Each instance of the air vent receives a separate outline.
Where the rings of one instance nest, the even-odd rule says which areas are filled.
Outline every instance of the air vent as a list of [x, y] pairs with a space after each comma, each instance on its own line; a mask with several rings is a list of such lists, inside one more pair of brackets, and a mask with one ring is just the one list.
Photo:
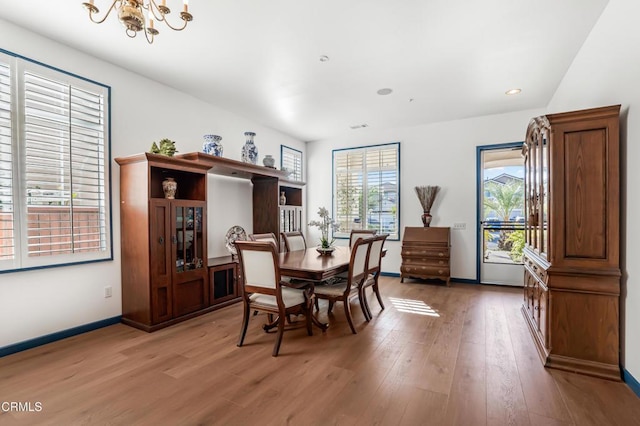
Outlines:
[[368, 124], [364, 123], [366, 124], [362, 124], [354, 125], [350, 126], [351, 129], [357, 129], [364, 128], [368, 127]]

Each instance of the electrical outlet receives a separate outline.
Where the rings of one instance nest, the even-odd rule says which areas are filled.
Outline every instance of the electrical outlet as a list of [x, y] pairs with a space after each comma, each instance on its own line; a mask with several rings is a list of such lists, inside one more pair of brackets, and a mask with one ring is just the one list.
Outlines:
[[456, 230], [466, 230], [466, 223], [454, 223], [453, 229]]
[[112, 297], [112, 288], [111, 286], [108, 286], [104, 287], [104, 296], [105, 298], [109, 298]]

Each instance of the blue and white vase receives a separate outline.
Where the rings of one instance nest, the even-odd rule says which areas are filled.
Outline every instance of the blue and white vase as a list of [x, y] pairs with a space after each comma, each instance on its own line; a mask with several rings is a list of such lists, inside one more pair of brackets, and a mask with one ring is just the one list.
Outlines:
[[221, 157], [223, 154], [223, 147], [221, 143], [221, 136], [208, 134], [209, 135], [204, 135], [203, 152], [212, 155]]
[[253, 164], [257, 164], [258, 155], [258, 151], [255, 145], [253, 140], [256, 134], [252, 132], [246, 132], [244, 133], [246, 141], [243, 147], [242, 146], [241, 161]]

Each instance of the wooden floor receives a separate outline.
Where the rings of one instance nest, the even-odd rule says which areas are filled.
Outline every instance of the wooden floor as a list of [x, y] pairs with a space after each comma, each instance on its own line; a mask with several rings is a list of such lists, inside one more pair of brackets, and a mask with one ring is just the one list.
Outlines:
[[279, 357], [271, 357], [275, 334], [266, 334], [260, 328], [266, 316], [253, 317], [243, 348], [235, 346], [241, 322], [241, 305], [237, 304], [151, 334], [123, 325], [111, 326], [0, 359], [0, 402], [18, 401], [42, 404], [40, 412], [0, 412], [0, 424], [111, 425], [286, 425], [450, 425], [640, 425], [640, 400], [625, 384], [544, 369], [520, 312], [521, 289], [457, 284], [447, 287], [384, 277], [381, 282], [386, 308], [383, 312], [372, 297], [373, 321], [366, 323], [356, 299], [352, 304], [358, 335], [351, 334], [340, 303], [328, 318], [325, 305], [321, 304], [321, 318], [331, 324], [325, 335], [316, 329], [310, 338], [302, 327], [285, 333]]

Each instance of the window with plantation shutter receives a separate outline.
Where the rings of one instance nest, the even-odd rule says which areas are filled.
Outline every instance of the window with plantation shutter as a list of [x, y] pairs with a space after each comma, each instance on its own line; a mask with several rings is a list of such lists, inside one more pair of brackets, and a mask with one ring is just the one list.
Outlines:
[[286, 146], [281, 145], [281, 170], [289, 170], [293, 172], [289, 175], [289, 179], [297, 181], [302, 181], [302, 152]]
[[13, 195], [13, 166], [12, 133], [12, 101], [11, 78], [11, 70], [9, 65], [4, 63], [0, 62], [0, 268], [2, 264], [11, 265], [15, 262], [14, 220]]
[[388, 233], [390, 239], [399, 239], [399, 169], [400, 143], [390, 143], [381, 145], [337, 150], [333, 150], [333, 163], [334, 181], [333, 194], [334, 198], [333, 211], [333, 216], [340, 226], [340, 231], [336, 233], [336, 237], [348, 238], [352, 229], [374, 229], [381, 233]]
[[[8, 79], [8, 96], [5, 104], [4, 73], [0, 75], [0, 218], [0, 269], [22, 269], [112, 259], [110, 221], [108, 161], [110, 157], [108, 139], [108, 115], [109, 87], [48, 67], [36, 64], [24, 58], [16, 57], [6, 67], [16, 78]], [[2, 263], [3, 254], [9, 252], [9, 239], [13, 240], [13, 262]], [[10, 217], [5, 210], [10, 210]]]

